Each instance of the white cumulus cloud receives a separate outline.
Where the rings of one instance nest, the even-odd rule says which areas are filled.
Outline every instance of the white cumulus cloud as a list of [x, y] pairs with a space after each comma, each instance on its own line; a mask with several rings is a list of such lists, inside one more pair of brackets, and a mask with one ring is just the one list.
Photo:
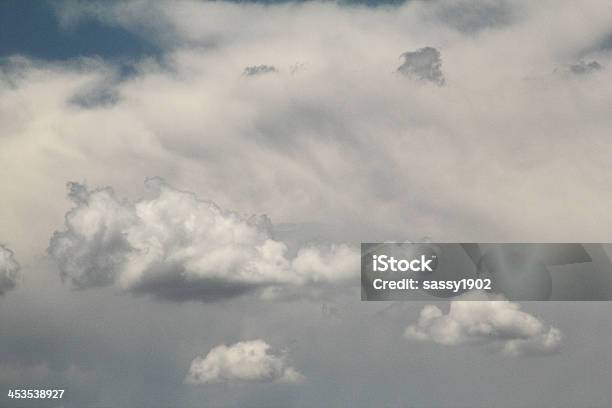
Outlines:
[[235, 381], [260, 382], [274, 382], [295, 383], [304, 380], [304, 376], [288, 365], [284, 354], [275, 354], [271, 352], [271, 346], [261, 339], [239, 342], [229, 346], [219, 345], [210, 350], [206, 356], [198, 356], [192, 362], [185, 379], [185, 383], [197, 385]]
[[449, 346], [471, 343], [502, 343], [502, 352], [507, 355], [514, 356], [537, 354], [551, 354], [559, 351], [562, 340], [562, 333], [554, 327], [548, 327], [537, 318], [521, 310], [519, 304], [508, 301], [500, 297], [488, 301], [486, 295], [476, 294], [468, 294], [473, 300], [460, 300], [451, 302], [448, 314], [444, 314], [439, 308], [433, 305], [427, 305], [422, 309], [417, 323], [407, 327], [404, 334], [409, 339], [420, 341], [428, 341]]
[[270, 220], [265, 216], [245, 216], [221, 208], [212, 202], [201, 200], [193, 193], [176, 190], [159, 179], [150, 179], [145, 182], [151, 197], [133, 203], [118, 198], [110, 187], [91, 190], [81, 184], [69, 182], [69, 197], [75, 205], [65, 216], [65, 230], [54, 233], [48, 251], [58, 264], [63, 278], [69, 280], [78, 288], [115, 285], [126, 291], [151, 294], [164, 299], [215, 301], [258, 290], [287, 288], [291, 289], [334, 285], [355, 276], [358, 270], [359, 256], [356, 250], [345, 245], [304, 246], [291, 255], [287, 245], [274, 239]]

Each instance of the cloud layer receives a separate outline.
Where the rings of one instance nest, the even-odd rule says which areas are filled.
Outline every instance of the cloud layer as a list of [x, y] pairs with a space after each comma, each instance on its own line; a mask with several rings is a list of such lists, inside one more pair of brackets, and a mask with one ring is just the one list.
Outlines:
[[0, 244], [0, 296], [5, 294], [8, 291], [14, 288], [17, 284], [19, 280], [19, 275], [20, 267], [15, 259], [12, 251], [4, 246]]
[[[416, 239], [424, 235], [451, 241], [594, 241], [605, 240], [612, 224], [606, 203], [612, 199], [608, 188], [612, 150], [609, 144], [611, 85], [606, 76], [612, 63], [611, 49], [598, 47], [611, 33], [607, 2], [595, 0], [584, 4], [563, 0], [551, 6], [540, 2], [464, 1], [410, 1], [396, 7], [344, 7], [330, 2], [270, 5], [190, 1], [171, 2], [113, 2], [106, 6], [88, 2], [58, 3], [58, 13], [66, 25], [94, 20], [132, 32], [159, 45], [160, 53], [148, 58], [115, 62], [95, 58], [48, 62], [15, 55], [1, 62], [0, 161], [5, 165], [6, 177], [25, 181], [0, 185], [6, 211], [0, 217], [2, 231], [18, 231], [9, 239], [21, 257], [43, 251], [64, 210], [61, 200], [52, 199], [41, 213], [38, 198], [63, 196], [61, 180], [88, 180], [94, 185], [110, 185], [120, 192], [131, 191], [152, 173], [241, 212], [268, 213], [276, 222], [334, 222], [355, 228], [354, 241], [373, 239]], [[407, 69], [446, 85], [438, 87], [426, 80], [411, 80], [396, 72], [404, 62]], [[273, 74], [244, 76], [246, 66], [260, 72], [259, 63], [278, 70]], [[567, 74], [575, 63], [590, 75]], [[33, 238], [17, 233], [34, 228]], [[587, 68], [595, 60], [603, 69]], [[426, 57], [418, 70], [415, 58]], [[406, 50], [414, 56], [397, 60]]]
[[293, 383], [304, 380], [304, 376], [287, 364], [286, 356], [272, 353], [270, 345], [262, 340], [239, 342], [229, 346], [221, 345], [210, 350], [206, 356], [198, 356], [192, 362], [185, 379], [185, 383], [197, 385], [237, 381], [246, 382], [270, 382]]
[[433, 305], [427, 305], [422, 309], [417, 323], [407, 327], [404, 334], [409, 339], [419, 341], [429, 341], [440, 344], [450, 346], [473, 343], [483, 344], [494, 343], [502, 343], [502, 353], [511, 356], [519, 356], [541, 354], [550, 354], [558, 352], [561, 346], [562, 336], [560, 331], [553, 327], [548, 327], [534, 316], [520, 310], [521, 305], [501, 299], [479, 301], [487, 296], [469, 294], [474, 299], [465, 301], [460, 300], [451, 302], [448, 314], [444, 314], [439, 308]]
[[273, 239], [272, 224], [266, 216], [245, 216], [222, 209], [212, 202], [201, 200], [193, 193], [176, 190], [159, 179], [149, 179], [146, 183], [148, 198], [133, 203], [117, 198], [111, 187], [92, 190], [81, 184], [69, 182], [69, 197], [75, 206], [65, 216], [65, 230], [56, 232], [51, 239], [48, 252], [57, 261], [63, 278], [69, 280], [77, 289], [116, 285], [125, 291], [150, 294], [164, 299], [216, 301], [258, 290], [268, 296], [284, 289], [302, 289], [306, 292], [310, 286], [333, 286], [356, 276], [359, 266], [359, 256], [355, 250], [345, 245], [309, 246], [299, 248], [290, 257], [288, 245]]

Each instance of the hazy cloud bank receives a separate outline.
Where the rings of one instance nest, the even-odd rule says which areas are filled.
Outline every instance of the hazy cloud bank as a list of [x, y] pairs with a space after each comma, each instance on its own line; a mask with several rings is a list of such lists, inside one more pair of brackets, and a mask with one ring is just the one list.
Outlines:
[[[63, 197], [61, 180], [86, 179], [94, 185], [112, 185], [118, 191], [131, 191], [152, 173], [239, 211], [269, 214], [276, 222], [333, 222], [353, 227], [355, 241], [382, 238], [413, 239], [426, 234], [440, 240], [563, 240], [603, 241], [612, 225], [606, 204], [612, 197], [607, 186], [612, 169], [609, 144], [611, 84], [606, 79], [606, 68], [592, 75], [571, 75], [570, 66], [584, 60], [586, 71], [593, 60], [603, 67], [611, 66], [610, 49], [593, 47], [609, 36], [611, 23], [606, 2], [557, 2], [554, 8], [540, 2], [464, 1], [407, 2], [396, 7], [344, 7], [330, 2], [271, 5], [189, 1], [163, 2], [61, 3], [57, 10], [65, 24], [94, 21], [140, 34], [160, 45], [160, 56], [118, 62], [98, 59], [45, 62], [15, 56], [3, 60], [1, 73], [0, 156], [8, 178], [25, 182], [0, 185], [6, 211], [0, 215], [0, 227], [7, 232], [35, 229], [30, 237], [15, 233], [10, 242], [22, 259], [42, 251], [65, 210], [60, 200], [52, 199], [41, 213], [38, 197]], [[241, 74], [261, 71], [260, 62], [278, 72], [250, 77]], [[569, 75], [553, 75], [555, 68]], [[467, 25], [474, 29], [455, 29]]]

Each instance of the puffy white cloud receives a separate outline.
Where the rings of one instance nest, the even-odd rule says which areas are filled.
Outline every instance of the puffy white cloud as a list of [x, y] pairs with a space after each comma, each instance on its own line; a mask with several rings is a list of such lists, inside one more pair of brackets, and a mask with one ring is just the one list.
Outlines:
[[48, 252], [57, 260], [62, 276], [78, 288], [115, 285], [126, 291], [151, 294], [165, 299], [215, 301], [253, 291], [274, 288], [281, 294], [285, 288], [307, 292], [310, 286], [333, 286], [356, 276], [359, 269], [359, 256], [356, 250], [344, 245], [311, 246], [299, 247], [291, 257], [288, 245], [273, 238], [272, 224], [266, 216], [245, 216], [222, 209], [212, 202], [201, 200], [193, 193], [176, 190], [159, 179], [148, 179], [145, 184], [150, 197], [133, 203], [118, 198], [110, 187], [92, 190], [81, 184], [69, 183], [69, 197], [75, 205], [65, 216], [65, 230], [56, 232], [51, 239]]
[[304, 380], [304, 376], [295, 369], [288, 366], [285, 354], [272, 354], [270, 345], [261, 340], [239, 342], [229, 346], [223, 345], [217, 346], [210, 350], [206, 356], [198, 356], [191, 363], [185, 382], [196, 385], [236, 381], [261, 382], [272, 382], [295, 383]]
[[520, 304], [507, 301], [500, 297], [495, 297], [490, 300], [478, 300], [487, 299], [487, 295], [477, 294], [469, 294], [465, 297], [473, 300], [457, 300], [451, 302], [448, 314], [444, 314], [437, 306], [427, 305], [422, 309], [417, 323], [407, 327], [404, 334], [409, 339], [420, 341], [429, 341], [448, 346], [471, 343], [501, 343], [503, 354], [514, 356], [537, 354], [551, 354], [559, 351], [562, 340], [561, 332], [553, 327], [548, 327], [537, 318], [520, 310]]
[[19, 280], [19, 275], [20, 267], [15, 259], [12, 251], [4, 246], [0, 244], [0, 295], [4, 295], [8, 291], [14, 288], [17, 284]]

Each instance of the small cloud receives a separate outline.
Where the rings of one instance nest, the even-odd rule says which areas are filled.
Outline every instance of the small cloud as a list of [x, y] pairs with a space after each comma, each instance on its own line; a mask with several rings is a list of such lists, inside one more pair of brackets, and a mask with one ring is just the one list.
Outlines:
[[289, 70], [292, 75], [304, 71], [306, 67], [306, 64], [302, 62], [298, 62], [290, 66]]
[[249, 341], [239, 342], [229, 346], [223, 345], [217, 346], [210, 350], [206, 356], [198, 356], [192, 361], [185, 379], [186, 384], [199, 385], [230, 382], [238, 381], [243, 382], [260, 382], [295, 383], [303, 381], [305, 377], [292, 367], [288, 366], [285, 355], [272, 353], [270, 345], [261, 339]]
[[604, 68], [599, 62], [595, 61], [585, 62], [586, 61], [581, 61], [577, 63], [570, 65], [569, 70], [574, 74], [579, 75], [583, 75], [588, 74], [602, 70]]
[[438, 50], [432, 47], [425, 47], [413, 52], [407, 52], [401, 55], [404, 60], [404, 62], [398, 67], [397, 72], [412, 78], [424, 81], [428, 81], [441, 86], [445, 84], [444, 76], [441, 70], [442, 63], [440, 53]]
[[15, 259], [12, 251], [6, 247], [0, 244], [0, 296], [4, 294], [15, 287], [19, 280], [19, 276], [20, 266]]
[[77, 106], [84, 109], [89, 109], [110, 107], [116, 104], [120, 99], [116, 90], [105, 88], [98, 89], [92, 89], [77, 93], [67, 101], [69, 104]]
[[245, 76], [253, 76], [271, 73], [275, 73], [279, 71], [273, 66], [265, 65], [257, 65], [255, 66], [248, 66], [244, 69], [243, 74]]
[[426, 305], [421, 312], [417, 323], [407, 327], [404, 334], [409, 339], [424, 342], [428, 341], [448, 346], [453, 346], [463, 344], [477, 344], [502, 343], [502, 353], [511, 356], [540, 355], [557, 353], [561, 347], [562, 333], [554, 327], [547, 327], [537, 318], [520, 310], [520, 305], [506, 300], [502, 297], [489, 298], [482, 294], [468, 294], [463, 298], [472, 300], [464, 300], [452, 301], [448, 314], [444, 314], [439, 308], [433, 305]]

